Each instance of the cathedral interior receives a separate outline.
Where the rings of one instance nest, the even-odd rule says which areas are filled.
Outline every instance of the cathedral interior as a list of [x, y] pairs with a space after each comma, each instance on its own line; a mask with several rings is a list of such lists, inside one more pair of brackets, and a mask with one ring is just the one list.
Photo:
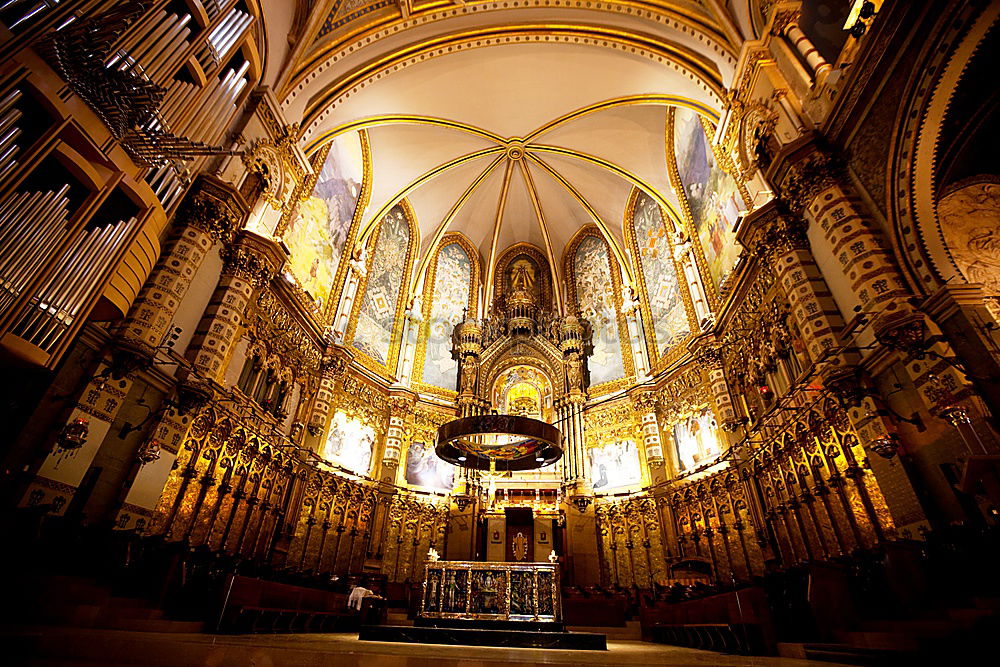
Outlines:
[[1000, 144], [1000, 89], [988, 71], [1000, 62], [1000, 1], [964, 0], [6, 0], [0, 4], [0, 524], [7, 561], [0, 629], [11, 665], [496, 665], [509, 662], [579, 665], [915, 665], [994, 654], [1000, 625]]

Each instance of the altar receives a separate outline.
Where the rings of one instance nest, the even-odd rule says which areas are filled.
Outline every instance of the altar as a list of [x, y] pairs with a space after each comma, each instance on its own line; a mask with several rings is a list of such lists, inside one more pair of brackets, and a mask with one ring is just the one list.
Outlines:
[[488, 646], [592, 650], [607, 650], [606, 636], [598, 633], [568, 632], [563, 621], [559, 567], [556, 563], [447, 561], [433, 560], [425, 563], [422, 595], [413, 626], [363, 626], [359, 634], [360, 640]]
[[559, 569], [556, 563], [511, 563], [456, 561], [435, 561], [426, 563], [422, 599], [418, 616], [424, 619], [462, 619], [480, 621], [522, 621], [559, 623], [561, 619], [561, 602]]

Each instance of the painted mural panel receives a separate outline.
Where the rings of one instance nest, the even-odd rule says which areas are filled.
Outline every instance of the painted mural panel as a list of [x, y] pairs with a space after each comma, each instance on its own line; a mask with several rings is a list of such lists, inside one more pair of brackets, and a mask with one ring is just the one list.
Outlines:
[[719, 433], [714, 415], [711, 409], [706, 407], [674, 425], [673, 436], [676, 450], [679, 472], [693, 470], [713, 460], [721, 453]]
[[686, 311], [667, 233], [660, 208], [653, 199], [644, 193], [640, 193], [636, 201], [633, 216], [634, 233], [641, 267], [646, 287], [650, 312], [658, 354], [662, 356], [690, 334]]
[[371, 469], [373, 450], [375, 442], [375, 432], [373, 428], [339, 410], [333, 416], [322, 452], [323, 458], [358, 475], [368, 475]]
[[301, 287], [309, 292], [321, 307], [325, 307], [329, 301], [333, 284], [345, 247], [353, 218], [362, 190], [364, 166], [360, 137], [356, 132], [340, 136], [334, 140], [327, 158], [323, 165], [311, 196], [301, 204], [298, 214], [285, 233], [283, 240], [290, 252], [289, 265], [292, 273]]
[[469, 303], [469, 292], [472, 281], [472, 266], [471, 259], [461, 245], [453, 243], [444, 247], [438, 254], [432, 305], [427, 330], [427, 337], [423, 371], [423, 382], [441, 388], [452, 390], [457, 389], [457, 361], [451, 357], [451, 336], [454, 326], [461, 321]]
[[609, 250], [603, 239], [593, 236], [586, 236], [577, 248], [573, 266], [577, 303], [584, 317], [590, 321], [593, 329], [593, 353], [588, 362], [591, 386], [623, 378], [625, 374], [623, 365], [613, 285], [610, 269]]
[[735, 240], [734, 227], [740, 211], [746, 208], [735, 181], [719, 167], [712, 151], [709, 138], [705, 132], [698, 113], [678, 107], [675, 111], [674, 136], [674, 145], [680, 181], [686, 194], [693, 222], [704, 252], [711, 277], [716, 286], [720, 285], [733, 268], [739, 253], [739, 247]]
[[614, 442], [610, 442], [598, 447], [594, 447], [589, 450], [591, 483], [594, 491], [605, 491], [633, 485], [641, 483], [641, 474], [639, 453], [636, 444], [632, 439]]
[[375, 247], [368, 266], [367, 281], [356, 325], [353, 346], [381, 364], [387, 365], [392, 338], [393, 329], [407, 262], [407, 255], [410, 242], [410, 229], [403, 208], [397, 205], [387, 213], [381, 222]]
[[436, 490], [449, 491], [453, 488], [455, 467], [436, 457], [433, 444], [427, 444], [420, 442], [413, 442], [408, 449], [406, 462], [405, 479], [407, 484]]

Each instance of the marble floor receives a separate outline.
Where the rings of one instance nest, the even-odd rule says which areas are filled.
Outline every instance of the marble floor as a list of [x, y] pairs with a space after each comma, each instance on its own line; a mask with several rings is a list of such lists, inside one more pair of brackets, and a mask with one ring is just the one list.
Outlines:
[[13, 664], [46, 667], [61, 665], [100, 665], [115, 667], [146, 665], [158, 667], [193, 665], [209, 667], [425, 667], [492, 667], [511, 664], [525, 665], [678, 666], [758, 667], [835, 667], [831, 664], [784, 658], [732, 656], [634, 641], [608, 640], [608, 652], [402, 644], [358, 641], [356, 634], [218, 636], [203, 634], [175, 634], [63, 628], [9, 628], [0, 633], [0, 637], [10, 649], [6, 655], [15, 657]]

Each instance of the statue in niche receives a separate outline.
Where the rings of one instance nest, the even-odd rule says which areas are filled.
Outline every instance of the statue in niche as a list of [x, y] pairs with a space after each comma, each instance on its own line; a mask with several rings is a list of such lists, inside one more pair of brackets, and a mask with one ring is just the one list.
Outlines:
[[570, 356], [566, 362], [568, 389], [571, 391], [583, 388], [583, 383], [582, 360], [579, 354], [574, 352]]
[[461, 393], [474, 393], [478, 368], [477, 362], [472, 356], [462, 362], [461, 385]]

